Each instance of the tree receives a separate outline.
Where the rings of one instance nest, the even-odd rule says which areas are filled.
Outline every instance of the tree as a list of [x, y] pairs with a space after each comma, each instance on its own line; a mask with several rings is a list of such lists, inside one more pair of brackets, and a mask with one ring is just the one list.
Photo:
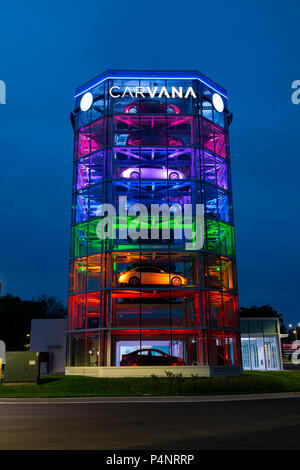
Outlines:
[[38, 308], [40, 308], [41, 314], [44, 316], [40, 316], [37, 318], [65, 318], [67, 314], [67, 309], [63, 306], [62, 302], [58, 301], [55, 296], [52, 296], [43, 295], [38, 297], [36, 301], [34, 299], [32, 302], [37, 304]]
[[67, 311], [63, 304], [54, 297], [50, 297], [44, 295], [30, 301], [26, 300], [22, 300], [18, 297], [7, 294], [7, 295], [0, 297], [0, 339], [6, 343], [7, 350], [24, 350], [29, 338], [27, 336], [30, 332], [31, 324], [31, 320], [35, 318], [65, 318]]
[[275, 309], [269, 305], [264, 305], [260, 307], [258, 307], [254, 305], [254, 306], [248, 308], [242, 307], [240, 309], [240, 317], [257, 317], [255, 318], [264, 317], [276, 317], [279, 319], [280, 329], [280, 333], [284, 335], [287, 331], [287, 330], [284, 324], [283, 315], [278, 313]]

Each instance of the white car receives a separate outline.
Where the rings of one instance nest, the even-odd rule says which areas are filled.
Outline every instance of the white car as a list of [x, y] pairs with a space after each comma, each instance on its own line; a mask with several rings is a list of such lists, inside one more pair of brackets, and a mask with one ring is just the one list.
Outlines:
[[185, 175], [180, 171], [176, 169], [168, 168], [162, 165], [155, 165], [151, 166], [148, 164], [143, 164], [136, 167], [127, 168], [121, 172], [120, 176], [124, 178], [137, 179], [141, 178], [156, 179], [169, 179], [174, 180], [185, 179]]

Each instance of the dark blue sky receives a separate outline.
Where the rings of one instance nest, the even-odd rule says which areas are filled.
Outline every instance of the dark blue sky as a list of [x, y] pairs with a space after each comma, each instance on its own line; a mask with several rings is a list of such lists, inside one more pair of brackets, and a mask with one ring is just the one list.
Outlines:
[[4, 293], [8, 292], [28, 299], [43, 293], [56, 296], [65, 302], [67, 291], [72, 169], [72, 131], [69, 121], [69, 113], [73, 105], [73, 92], [75, 88], [107, 69], [197, 69], [227, 89], [234, 120], [231, 129], [232, 170], [240, 301], [241, 306], [270, 304], [284, 314], [287, 321], [300, 321], [298, 297], [299, 275], [299, 196], [300, 154], [299, 147], [300, 107], [291, 103], [291, 81], [300, 79], [299, 28], [300, 3], [296, 1], [233, 1], [165, 0], [146, 2], [136, 1], [74, 1], [18, 1], [1, 6], [1, 31], [0, 79], [7, 83], [7, 105], [0, 105], [1, 185], [1, 242], [0, 275]]

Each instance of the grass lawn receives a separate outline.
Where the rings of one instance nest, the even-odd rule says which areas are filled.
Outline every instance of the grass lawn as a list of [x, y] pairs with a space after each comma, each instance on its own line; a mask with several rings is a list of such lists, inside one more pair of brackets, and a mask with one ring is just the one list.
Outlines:
[[200, 377], [184, 378], [179, 375], [159, 378], [154, 376], [147, 378], [96, 378], [77, 376], [56, 376], [42, 377], [40, 384], [11, 385], [0, 385], [0, 397], [27, 397], [64, 397], [105, 396], [136, 396], [151, 395], [155, 396], [164, 395], [211, 395], [276, 392], [300, 391], [300, 371], [273, 372], [246, 372], [241, 377], [207, 378]]

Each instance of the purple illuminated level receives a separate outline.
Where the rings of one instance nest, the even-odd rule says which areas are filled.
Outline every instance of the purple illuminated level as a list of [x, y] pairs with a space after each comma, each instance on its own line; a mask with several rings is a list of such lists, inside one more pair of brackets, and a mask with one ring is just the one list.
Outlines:
[[180, 171], [176, 169], [167, 168], [162, 165], [156, 165], [150, 166], [145, 164], [135, 167], [128, 168], [122, 171], [120, 175], [121, 177], [135, 179], [141, 178], [152, 179], [170, 179], [172, 180], [185, 179], [185, 175]]

